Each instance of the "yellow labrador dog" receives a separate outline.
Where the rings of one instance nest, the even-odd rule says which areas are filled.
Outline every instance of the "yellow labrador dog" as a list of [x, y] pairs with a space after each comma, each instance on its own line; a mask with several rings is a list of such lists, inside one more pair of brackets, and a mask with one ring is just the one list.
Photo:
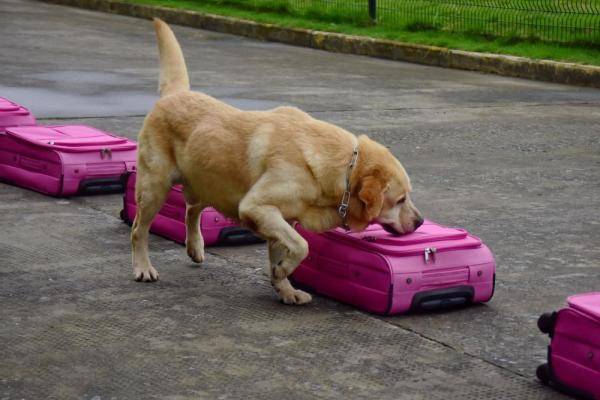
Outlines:
[[242, 111], [201, 93], [191, 91], [185, 62], [179, 45], [172, 31], [162, 20], [154, 19], [154, 25], [157, 36], [160, 58], [159, 100], [146, 118], [139, 134], [138, 171], [136, 187], [137, 211], [131, 234], [134, 276], [137, 281], [156, 281], [160, 276], [149, 260], [148, 249], [149, 225], [166, 198], [172, 184], [182, 182], [187, 205], [186, 218], [186, 251], [193, 261], [202, 262], [204, 258], [203, 240], [199, 230], [199, 215], [204, 206], [213, 206], [226, 215], [237, 219], [268, 241], [271, 283], [281, 300], [287, 304], [303, 304], [312, 300], [310, 295], [292, 287], [287, 278], [307, 255], [307, 243], [290, 224], [296, 220], [309, 230], [322, 231], [343, 225], [353, 230], [363, 229], [372, 221], [380, 222], [390, 232], [405, 233], [414, 231], [424, 221], [408, 196], [411, 188], [408, 176], [399, 161], [383, 146], [364, 136], [356, 136], [339, 127], [316, 119], [296, 108], [281, 107], [268, 111]]

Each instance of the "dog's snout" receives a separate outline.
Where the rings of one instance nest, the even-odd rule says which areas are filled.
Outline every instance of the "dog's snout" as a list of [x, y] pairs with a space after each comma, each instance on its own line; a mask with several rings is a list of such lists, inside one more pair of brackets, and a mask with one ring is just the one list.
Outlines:
[[419, 227], [423, 225], [424, 221], [423, 217], [422, 216], [418, 216], [415, 221], [414, 224], [414, 228], [415, 230], [419, 228]]

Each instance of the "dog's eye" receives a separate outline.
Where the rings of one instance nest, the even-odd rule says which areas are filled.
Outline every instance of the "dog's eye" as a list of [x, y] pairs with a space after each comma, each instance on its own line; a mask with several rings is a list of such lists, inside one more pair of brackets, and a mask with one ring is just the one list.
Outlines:
[[405, 202], [406, 198], [406, 196], [404, 196], [400, 198], [397, 202], [397, 204], [401, 204]]

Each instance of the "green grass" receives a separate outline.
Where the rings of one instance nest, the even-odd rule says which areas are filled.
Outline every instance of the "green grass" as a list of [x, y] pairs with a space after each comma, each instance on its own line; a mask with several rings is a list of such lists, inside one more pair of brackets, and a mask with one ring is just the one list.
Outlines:
[[[522, 31], [488, 33], [496, 16], [486, 15], [487, 20], [468, 19], [469, 25], [462, 24], [461, 29], [451, 24], [457, 22], [448, 17], [451, 10], [440, 7], [436, 10], [428, 9], [426, 13], [403, 13], [409, 17], [399, 18], [394, 10], [395, 19], [391, 22], [392, 14], [386, 16], [385, 9], [379, 10], [380, 23], [374, 25], [363, 10], [364, 1], [358, 0], [343, 0], [344, 8], [316, 6], [314, 0], [174, 0], [124, 0], [133, 3], [171, 7], [240, 18], [287, 27], [302, 28], [364, 36], [471, 51], [503, 54], [595, 65], [600, 65], [600, 41], [596, 41], [595, 37], [574, 35], [570, 43], [547, 42], [540, 32], [530, 32], [524, 36]], [[298, 9], [297, 3], [309, 4]], [[482, 3], [487, 0], [472, 0]], [[359, 13], [357, 6], [360, 2], [361, 7]], [[431, 3], [427, 3], [427, 7], [431, 7]], [[500, 33], [504, 36], [496, 36]]]

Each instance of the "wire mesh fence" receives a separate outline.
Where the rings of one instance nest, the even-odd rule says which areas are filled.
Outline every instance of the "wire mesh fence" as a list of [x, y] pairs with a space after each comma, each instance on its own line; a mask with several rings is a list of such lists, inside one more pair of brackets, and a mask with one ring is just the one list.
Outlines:
[[433, 29], [460, 32], [558, 42], [600, 43], [600, 0], [404, 0], [400, 1], [390, 0], [378, 0], [378, 19], [382, 24], [403, 25], [408, 29]]
[[600, 0], [203, 0], [210, 2], [240, 6], [256, 10], [273, 11], [314, 18], [319, 20], [368, 26], [373, 24], [412, 31], [433, 30], [474, 34], [495, 37], [573, 43], [589, 45], [600, 45]]

